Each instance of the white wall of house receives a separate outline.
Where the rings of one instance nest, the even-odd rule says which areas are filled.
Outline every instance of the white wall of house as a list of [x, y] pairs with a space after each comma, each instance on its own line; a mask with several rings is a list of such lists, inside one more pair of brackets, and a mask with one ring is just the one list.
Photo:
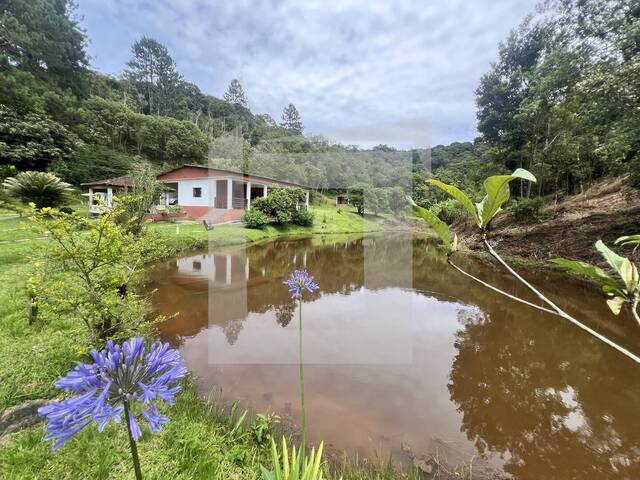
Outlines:
[[[238, 179], [231, 177], [211, 177], [199, 179], [178, 179], [167, 182], [178, 184], [177, 199], [179, 205], [188, 206], [213, 206], [216, 195], [216, 181], [230, 181], [244, 183], [248, 183], [247, 194], [247, 204], [250, 204], [249, 197], [251, 190], [251, 186], [257, 187], [263, 189], [263, 196], [266, 196], [268, 189], [274, 186], [278, 186], [278, 184], [271, 185], [264, 183], [248, 181], [244, 179]], [[227, 197], [226, 202], [230, 209], [231, 201], [231, 191], [230, 184], [227, 184]], [[194, 197], [194, 188], [201, 188], [201, 197]], [[309, 191], [306, 191], [306, 204], [309, 205]]]
[[[213, 205], [213, 200], [216, 194], [216, 186], [215, 179], [211, 178], [204, 179], [184, 180], [178, 180], [178, 204], [188, 206], [209, 206]], [[201, 197], [193, 197], [194, 188], [201, 188]]]

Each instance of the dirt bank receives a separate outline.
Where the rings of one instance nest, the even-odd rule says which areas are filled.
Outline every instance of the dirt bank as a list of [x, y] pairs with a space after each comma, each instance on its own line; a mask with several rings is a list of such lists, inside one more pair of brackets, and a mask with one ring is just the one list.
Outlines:
[[[586, 261], [603, 265], [602, 257], [594, 250], [594, 244], [599, 238], [609, 245], [619, 236], [640, 233], [640, 191], [627, 187], [621, 179], [610, 179], [600, 182], [578, 195], [562, 198], [556, 203], [554, 198], [547, 198], [537, 218], [517, 223], [507, 209], [494, 220], [489, 236], [502, 253], [534, 260], [544, 260], [559, 256]], [[475, 232], [473, 225], [468, 222], [456, 228], [464, 246], [473, 250], [482, 249], [480, 238]], [[616, 248], [617, 252], [638, 260], [640, 252], [633, 253], [631, 248]]]

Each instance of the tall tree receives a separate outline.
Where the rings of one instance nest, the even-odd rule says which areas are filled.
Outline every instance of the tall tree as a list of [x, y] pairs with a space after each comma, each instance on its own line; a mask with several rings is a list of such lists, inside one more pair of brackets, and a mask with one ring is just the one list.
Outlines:
[[248, 105], [246, 96], [242, 86], [238, 79], [233, 79], [230, 83], [227, 91], [224, 95], [224, 100], [230, 103], [244, 107], [247, 107]]
[[180, 102], [183, 79], [176, 69], [176, 65], [165, 46], [151, 38], [144, 36], [133, 44], [132, 49], [133, 58], [127, 64], [127, 68], [124, 73], [124, 79], [129, 82], [143, 99], [143, 113], [161, 115], [170, 115], [175, 114], [176, 109]]
[[300, 135], [302, 134], [304, 129], [300, 114], [299, 113], [294, 104], [290, 103], [284, 110], [282, 116], [282, 121], [280, 125], [284, 128], [289, 130], [293, 133]]
[[88, 63], [85, 51], [85, 35], [73, 17], [73, 13], [75, 6], [72, 0], [4, 0], [0, 5], [0, 68], [4, 69], [14, 66], [30, 71], [42, 78], [46, 76], [56, 81], [61, 87], [73, 89], [76, 94], [83, 92], [83, 74]]

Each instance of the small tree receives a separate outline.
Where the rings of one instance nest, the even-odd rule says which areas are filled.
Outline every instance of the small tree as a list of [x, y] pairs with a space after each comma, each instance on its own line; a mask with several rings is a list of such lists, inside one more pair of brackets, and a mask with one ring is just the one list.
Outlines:
[[100, 343], [109, 338], [121, 338], [132, 334], [145, 324], [148, 308], [146, 300], [135, 292], [141, 278], [141, 267], [146, 263], [163, 255], [164, 247], [162, 243], [145, 235], [134, 236], [121, 225], [115, 223], [114, 218], [121, 214], [119, 205], [112, 210], [94, 220], [80, 215], [63, 213], [55, 209], [45, 208], [33, 211], [33, 220], [40, 230], [48, 233], [50, 240], [44, 244], [41, 260], [33, 262], [38, 268], [32, 277], [37, 285], [32, 286], [39, 304], [49, 307], [56, 314], [65, 313], [75, 316], [84, 322], [94, 343]]
[[141, 162], [134, 166], [132, 173], [133, 181], [133, 185], [127, 194], [118, 196], [114, 199], [118, 205], [114, 219], [115, 222], [123, 226], [126, 231], [136, 236], [142, 233], [145, 221], [144, 217], [161, 196], [163, 189], [163, 184], [156, 179], [156, 174], [152, 166], [146, 162]]
[[3, 187], [8, 195], [25, 203], [33, 203], [37, 208], [52, 207], [56, 207], [62, 205], [67, 202], [69, 195], [73, 191], [70, 185], [62, 181], [52, 173], [29, 171], [27, 172], [21, 172], [14, 177], [7, 178], [3, 183]]
[[[349, 203], [355, 207], [360, 215], [364, 215], [365, 205], [370, 206], [374, 200], [373, 198], [374, 194], [372, 186], [365, 183], [356, 183], [348, 188], [347, 195]], [[375, 200], [377, 203], [377, 198]]]

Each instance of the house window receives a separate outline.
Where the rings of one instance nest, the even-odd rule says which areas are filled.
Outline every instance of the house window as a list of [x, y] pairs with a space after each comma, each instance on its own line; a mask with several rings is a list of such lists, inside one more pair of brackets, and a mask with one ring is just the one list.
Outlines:
[[200, 187], [194, 187], [193, 190], [193, 197], [196, 198], [201, 198], [202, 196], [202, 188]]

